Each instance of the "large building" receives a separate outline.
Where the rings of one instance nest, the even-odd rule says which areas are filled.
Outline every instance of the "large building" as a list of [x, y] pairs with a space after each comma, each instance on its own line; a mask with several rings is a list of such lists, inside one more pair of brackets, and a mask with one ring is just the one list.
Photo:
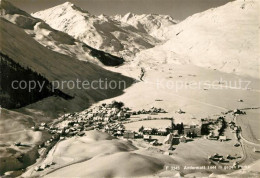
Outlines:
[[184, 135], [194, 134], [196, 136], [200, 136], [201, 134], [201, 126], [197, 125], [191, 125], [189, 126], [184, 126]]

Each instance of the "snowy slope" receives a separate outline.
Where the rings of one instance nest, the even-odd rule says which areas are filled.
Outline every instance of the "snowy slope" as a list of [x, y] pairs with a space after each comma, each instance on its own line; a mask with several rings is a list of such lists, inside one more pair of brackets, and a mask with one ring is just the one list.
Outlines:
[[[39, 19], [33, 17], [27, 13], [17, 8], [7, 1], [1, 0], [0, 3], [0, 16], [13, 23], [25, 30], [25, 32], [31, 36], [37, 41], [44, 46], [45, 46], [54, 51], [74, 57], [80, 60], [89, 61], [93, 63], [99, 64], [112, 65], [117, 65], [123, 63], [122, 59], [116, 57], [105, 53], [104, 52], [95, 50], [88, 46], [84, 43], [77, 40], [67, 34], [53, 29], [43, 21]], [[96, 56], [98, 52], [100, 56]], [[103, 57], [105, 59], [100, 59]]]
[[126, 23], [133, 26], [137, 29], [142, 32], [147, 33], [152, 36], [158, 39], [165, 40], [164, 35], [164, 31], [167, 30], [168, 27], [172, 25], [177, 24], [177, 20], [176, 22], [172, 17], [168, 15], [152, 14], [145, 14], [139, 15], [131, 13], [127, 13], [125, 16], [117, 15], [113, 18], [124, 23]]
[[226, 72], [241, 75], [246, 75], [259, 78], [260, 76], [259, 70], [260, 68], [260, 53], [260, 8], [259, 1], [255, 0], [250, 0], [246, 1], [238, 0], [220, 7], [208, 10], [204, 12], [193, 15], [182, 22], [168, 28], [168, 33], [165, 33], [165, 37], [170, 39], [164, 44], [142, 52], [136, 57], [136, 61], [140, 63], [151, 63], [155, 60], [160, 63], [192, 63], [199, 66], [215, 69]]
[[35, 17], [43, 19], [47, 23], [53, 28], [64, 32], [84, 42], [92, 47], [103, 50], [110, 53], [120, 56], [126, 57], [130, 57], [143, 49], [147, 49], [152, 47], [160, 41], [151, 36], [144, 31], [141, 31], [133, 26], [126, 23], [121, 22], [105, 15], [95, 16], [67, 1], [66, 3], [41, 11], [31, 14]]
[[0, 17], [0, 52], [6, 55], [24, 68], [29, 68], [43, 76], [50, 81], [56, 81], [60, 83], [63, 81], [67, 82], [70, 81], [74, 83], [75, 87], [69, 88], [69, 85], [60, 85], [60, 90], [74, 98], [69, 101], [64, 101], [54, 102], [52, 101], [48, 104], [41, 103], [40, 109], [44, 109], [45, 112], [49, 111], [54, 114], [66, 108], [70, 110], [70, 111], [81, 110], [87, 107], [91, 103], [106, 98], [120, 94], [124, 88], [111, 90], [107, 89], [89, 87], [85, 89], [81, 87], [76, 87], [75, 81], [87, 81], [89, 82], [103, 80], [112, 81], [110, 80], [119, 81], [126, 81], [126, 88], [132, 81], [131, 79], [116, 73], [110, 72], [94, 64], [81, 61], [59, 53], [51, 51], [37, 42], [20, 28], [4, 19]]

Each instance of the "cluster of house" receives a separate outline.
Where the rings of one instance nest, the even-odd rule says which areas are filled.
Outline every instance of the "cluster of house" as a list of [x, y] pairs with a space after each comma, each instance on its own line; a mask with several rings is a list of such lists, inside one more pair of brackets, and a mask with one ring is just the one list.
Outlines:
[[125, 131], [125, 126], [121, 123], [108, 123], [104, 128], [105, 132], [109, 133], [110, 135], [117, 136], [123, 136], [123, 135]]
[[234, 109], [236, 110], [233, 110], [233, 115], [245, 115], [247, 113], [243, 111], [238, 109]]
[[183, 134], [189, 137], [195, 138], [193, 137], [201, 136], [201, 126], [199, 125], [186, 125], [188, 126], [184, 126], [183, 130]]
[[34, 167], [34, 170], [37, 171], [41, 171], [55, 164], [54, 162], [51, 162], [47, 164], [44, 164]]
[[[239, 132], [240, 134], [241, 128], [235, 124], [236, 123], [232, 121], [231, 120], [228, 124], [230, 128], [232, 131], [232, 133], [235, 133], [236, 135], [237, 140], [239, 141], [240, 137]], [[240, 146], [240, 143], [237, 143], [233, 145], [236, 147]]]
[[237, 126], [236, 126], [235, 122], [231, 121], [228, 123], [228, 124], [230, 128], [230, 130], [231, 128], [233, 133], [237, 133], [239, 131], [239, 127]]
[[182, 143], [186, 143], [187, 141], [187, 137], [183, 135], [177, 135], [173, 133], [169, 133], [171, 134], [168, 134], [164, 140], [164, 142], [162, 143], [166, 144], [177, 145], [182, 142]]
[[[205, 132], [202, 134], [206, 135], [206, 138], [210, 140], [218, 140], [222, 142], [227, 140], [227, 136], [224, 135], [224, 129], [226, 128], [226, 124], [225, 119], [224, 117], [219, 117], [215, 120], [216, 119], [202, 119], [202, 127], [204, 128], [202, 131]], [[205, 127], [203, 127], [203, 126], [207, 126]], [[206, 133], [209, 132], [208, 134]]]
[[165, 110], [161, 108], [152, 107], [148, 110], [144, 110], [146, 109], [135, 111], [132, 112], [133, 115], [145, 114], [149, 114], [154, 115], [160, 113], [166, 113], [166, 111]]
[[[38, 126], [32, 127], [33, 130], [39, 130], [43, 131], [44, 130], [48, 131], [56, 137], [54, 138], [64, 139], [64, 137], [69, 137], [77, 135], [79, 136], [83, 136], [85, 131], [96, 129], [99, 130], [103, 130], [114, 136], [123, 136], [126, 138], [133, 138], [141, 137], [141, 133], [132, 133], [129, 131], [125, 132], [125, 128], [122, 122], [128, 119], [132, 115], [145, 114], [166, 113], [165, 109], [153, 107], [148, 110], [132, 111], [127, 107], [124, 107], [124, 103], [120, 102], [113, 101], [112, 103], [108, 104], [104, 103], [101, 105], [93, 107], [78, 113], [73, 113], [65, 114], [59, 118], [57, 123], [49, 127], [46, 123], [42, 123]], [[165, 129], [159, 129], [157, 132], [163, 135], [167, 134]], [[51, 139], [44, 144], [47, 145], [55, 139]]]
[[[217, 154], [219, 153], [215, 153], [215, 154], [208, 156], [208, 159], [212, 161], [214, 161], [220, 163], [224, 163], [231, 162], [229, 161], [237, 158], [235, 157], [234, 157], [228, 154], [225, 158], [224, 156]], [[232, 163], [234, 164], [233, 165], [232, 168], [235, 169], [239, 169], [239, 165], [237, 161], [236, 161]]]
[[158, 135], [165, 136], [170, 133], [170, 129], [171, 129], [170, 127], [162, 128], [158, 128], [144, 127], [144, 128], [139, 130], [145, 135]]
[[[185, 143], [188, 141], [188, 137], [195, 138], [193, 137], [200, 136], [201, 134], [201, 126], [199, 125], [187, 125], [179, 124], [175, 125], [173, 122], [173, 118], [172, 120], [171, 118], [172, 122], [171, 126], [169, 126], [165, 128], [161, 128], [157, 129], [158, 128], [143, 127], [138, 130], [143, 134], [143, 135], [144, 140], [146, 141], [153, 142], [152, 135], [155, 135], [166, 136], [166, 137], [163, 142], [163, 144], [177, 145], [180, 143]], [[155, 142], [154, 144], [155, 144], [159, 145]], [[171, 149], [171, 148], [172, 147], [168, 148]]]
[[[92, 129], [102, 130], [114, 136], [121, 136], [127, 139], [143, 138], [146, 141], [153, 142], [157, 145], [156, 140], [152, 139], [152, 135], [167, 136], [164, 142], [165, 144], [169, 143], [175, 145], [181, 142], [186, 142], [188, 137], [193, 138], [202, 135], [202, 125], [186, 125], [180, 124], [174, 125], [173, 118], [165, 118], [173, 121], [170, 126], [163, 128], [158, 128], [144, 127], [137, 132], [125, 130], [125, 128], [122, 122], [126, 120], [132, 116], [130, 115], [144, 114], [165, 113], [166, 111], [161, 108], [157, 108], [153, 107], [148, 110], [131, 111], [128, 107], [123, 107], [124, 103], [114, 101], [109, 104], [104, 104], [90, 108], [79, 113], [74, 113], [66, 114], [60, 117], [58, 122], [49, 127], [44, 123], [40, 124], [40, 126], [32, 128], [35, 130], [48, 130], [54, 136], [43, 145], [47, 146], [50, 145], [53, 141], [77, 135], [82, 136], [86, 133], [83, 131], [94, 130]], [[204, 120], [201, 124], [209, 123], [213, 123], [217, 127], [213, 130], [218, 130], [223, 127], [223, 123], [221, 119], [217, 119], [219, 120], [213, 122]], [[218, 133], [211, 132], [208, 136], [209, 139], [214, 138]], [[223, 141], [225, 138], [220, 137]]]

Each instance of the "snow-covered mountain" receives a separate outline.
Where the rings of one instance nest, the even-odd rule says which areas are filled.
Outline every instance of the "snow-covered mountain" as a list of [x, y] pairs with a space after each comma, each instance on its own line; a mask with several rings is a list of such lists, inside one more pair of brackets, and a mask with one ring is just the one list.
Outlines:
[[210, 9], [204, 12], [196, 14], [190, 17], [178, 24], [170, 27], [165, 32], [164, 36], [169, 39], [166, 43], [144, 51], [138, 54], [135, 60], [140, 65], [162, 63], [191, 63], [196, 65], [213, 69], [217, 69], [221, 71], [231, 73], [259, 78], [260, 62], [260, 56], [259, 52], [260, 46], [260, 5], [258, 0], [237, 0], [217, 8]]
[[29, 14], [12, 5], [12, 4], [4, 0], [0, 0], [0, 16], [13, 23], [25, 30], [25, 32], [31, 36], [37, 41], [44, 46], [54, 51], [77, 58], [77, 59], [87, 61], [98, 64], [113, 65], [118, 65], [123, 63], [123, 59], [117, 57], [92, 48], [84, 43], [80, 41], [75, 39], [67, 34], [63, 32], [52, 29], [50, 26], [40, 19], [34, 18]]
[[164, 32], [168, 27], [172, 25], [177, 24], [177, 21], [172, 18], [172, 17], [168, 15], [152, 14], [145, 14], [139, 15], [132, 13], [127, 13], [127, 14], [123, 16], [119, 15], [114, 16], [114, 20], [115, 19], [124, 23], [126, 23], [133, 26], [141, 32], [146, 33], [158, 39], [165, 40], [164, 36]]
[[[90, 105], [90, 104], [99, 100], [120, 94], [124, 88], [117, 88], [111, 91], [109, 88], [93, 87], [84, 88], [76, 86], [77, 81], [83, 82], [87, 80], [90, 84], [93, 81], [125, 81], [126, 87], [130, 85], [133, 79], [106, 70], [94, 64], [76, 59], [53, 51], [41, 45], [30, 36], [24, 32], [24, 30], [0, 17], [0, 45], [1, 63], [14, 63], [11, 67], [18, 65], [25, 70], [20, 69], [16, 71], [18, 75], [26, 77], [26, 74], [22, 72], [28, 69], [36, 74], [44, 77], [49, 82], [55, 81], [61, 84], [62, 81], [74, 83], [74, 87], [70, 87], [66, 84], [62, 86], [58, 85], [60, 90], [66, 95], [70, 96], [71, 100], [67, 101], [62, 99], [52, 98], [57, 101], [50, 100], [43, 102], [38, 106], [38, 110], [57, 116], [56, 114], [62, 111], [64, 107], [71, 111], [79, 111]], [[1, 97], [2, 89], [10, 87], [5, 83], [1, 83], [0, 97]], [[3, 93], [15, 92], [15, 90], [7, 90]], [[9, 75], [8, 71], [3, 74], [1, 70], [1, 75]], [[9, 82], [13, 81], [10, 77]], [[43, 82], [38, 80], [35, 82]], [[29, 100], [28, 98], [24, 98], [25, 100]], [[6, 58], [9, 61], [5, 62]], [[32, 95], [29, 97], [36, 97]]]
[[[62, 31], [91, 46], [119, 56], [127, 57], [131, 57], [142, 50], [147, 49], [153, 47], [161, 41], [152, 36], [155, 31], [155, 29], [159, 29], [159, 26], [166, 23], [171, 24], [176, 24], [171, 18], [159, 16], [155, 19], [156, 15], [146, 16], [146, 20], [140, 21], [141, 27], [133, 22], [135, 19], [130, 20], [126, 16], [122, 18], [116, 17], [110, 17], [105, 15], [95, 16], [67, 1], [66, 3], [53, 7], [49, 9], [37, 12], [31, 15], [35, 16], [33, 17], [41, 18], [53, 28]], [[154, 18], [155, 20], [148, 23], [150, 20], [150, 18]], [[137, 20], [142, 19], [142, 15], [136, 19]], [[158, 22], [163, 19], [162, 23]]]

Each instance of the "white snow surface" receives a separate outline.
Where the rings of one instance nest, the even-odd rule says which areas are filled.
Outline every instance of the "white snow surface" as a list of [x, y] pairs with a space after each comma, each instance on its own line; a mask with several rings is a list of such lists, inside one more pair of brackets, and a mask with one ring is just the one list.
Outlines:
[[152, 36], [158, 39], [165, 40], [164, 31], [168, 29], [168, 27], [178, 23], [178, 21], [174, 20], [171, 16], [167, 15], [155, 14], [146, 14], [138, 15], [130, 12], [123, 16], [117, 14], [114, 18], [119, 21], [126, 23], [133, 26], [137, 29], [142, 32], [147, 33]]
[[260, 8], [259, 1], [255, 0], [249, 0], [245, 1], [241, 0], [237, 0], [220, 7], [207, 10], [207, 11], [193, 15], [180, 23], [176, 25], [167, 28], [164, 34], [164, 38], [169, 39], [166, 43], [141, 52], [137, 55], [134, 61], [140, 65], [156, 65], [156, 63], [177, 63], [184, 64], [191, 63], [203, 67], [220, 70], [220, 71], [259, 78], [260, 50]]

